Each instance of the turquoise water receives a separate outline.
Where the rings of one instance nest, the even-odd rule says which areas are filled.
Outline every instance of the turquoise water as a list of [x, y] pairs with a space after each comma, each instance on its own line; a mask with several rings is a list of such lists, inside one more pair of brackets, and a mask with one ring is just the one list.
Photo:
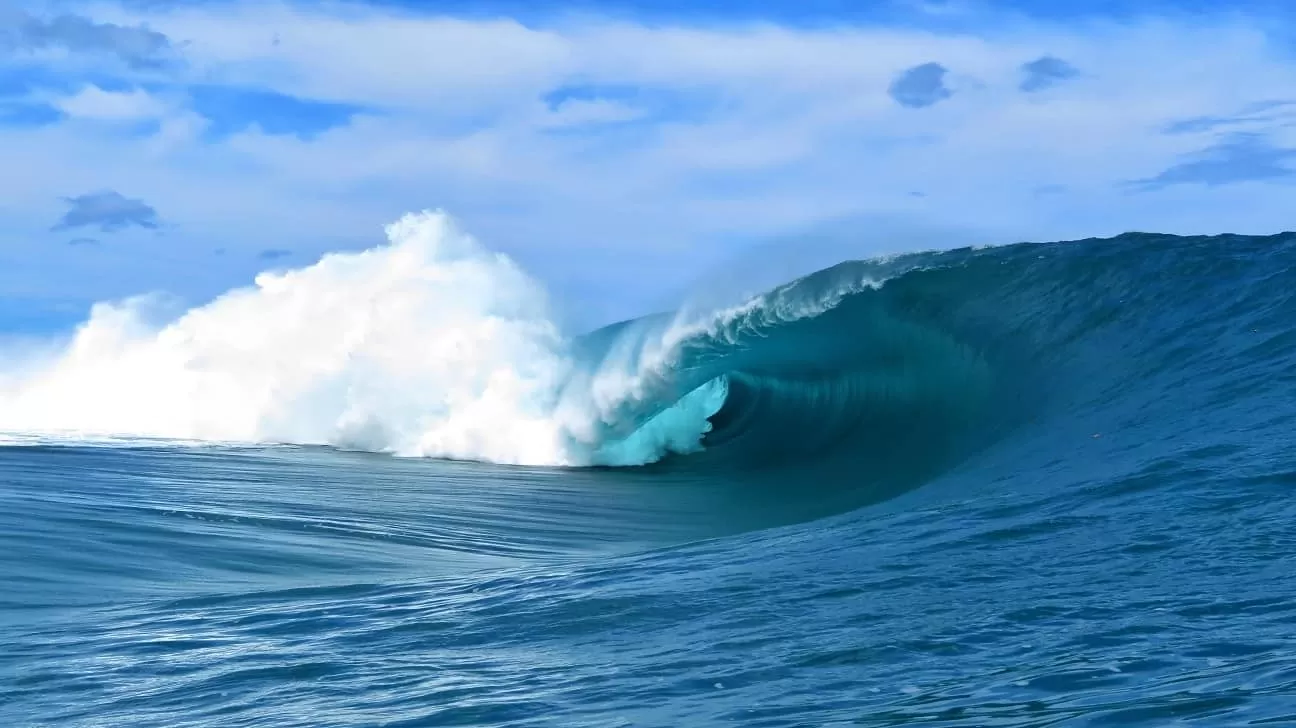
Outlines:
[[[327, 726], [1278, 725], [1296, 722], [1296, 540], [1289, 527], [1296, 515], [1296, 236], [1188, 238], [1134, 234], [1110, 240], [965, 250], [840, 265], [772, 292], [751, 309], [680, 342], [671, 365], [605, 423], [604, 443], [627, 440], [674, 417], [679, 399], [701, 387], [711, 411], [701, 450], [634, 467], [531, 467], [413, 458], [309, 446], [10, 438], [0, 458], [0, 724], [18, 726]], [[590, 362], [659, 325], [651, 318], [597, 332], [580, 342]]]

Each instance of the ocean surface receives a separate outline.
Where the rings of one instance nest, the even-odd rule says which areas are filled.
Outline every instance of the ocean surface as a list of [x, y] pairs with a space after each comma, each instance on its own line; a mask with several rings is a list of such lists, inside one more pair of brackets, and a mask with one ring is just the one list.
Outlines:
[[433, 214], [392, 225], [389, 245], [276, 273], [192, 311], [158, 312], [148, 300], [101, 304], [74, 335], [4, 357], [0, 408], [0, 726], [1045, 726], [1296, 725], [1296, 235], [1195, 237], [1131, 234], [1111, 239], [964, 249], [844, 263], [726, 306], [688, 307], [568, 338], [548, 319], [543, 290], [507, 259], [489, 252]]

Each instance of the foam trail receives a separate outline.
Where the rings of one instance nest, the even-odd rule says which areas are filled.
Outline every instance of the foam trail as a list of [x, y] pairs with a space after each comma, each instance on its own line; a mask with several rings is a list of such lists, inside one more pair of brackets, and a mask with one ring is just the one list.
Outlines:
[[408, 215], [385, 229], [390, 243], [359, 253], [332, 254], [303, 269], [258, 275], [253, 286], [229, 292], [160, 326], [148, 323], [156, 303], [148, 298], [98, 304], [64, 349], [23, 368], [9, 367], [0, 376], [0, 431], [25, 441], [34, 435], [75, 438], [152, 438], [227, 442], [322, 444], [411, 455], [538, 465], [629, 464], [654, 460], [667, 450], [695, 448], [706, 426], [706, 408], [686, 403], [690, 415], [667, 417], [634, 442], [603, 450], [599, 437], [600, 403], [570, 387], [573, 368], [568, 343], [549, 316], [546, 291], [505, 256], [485, 250], [437, 211]]

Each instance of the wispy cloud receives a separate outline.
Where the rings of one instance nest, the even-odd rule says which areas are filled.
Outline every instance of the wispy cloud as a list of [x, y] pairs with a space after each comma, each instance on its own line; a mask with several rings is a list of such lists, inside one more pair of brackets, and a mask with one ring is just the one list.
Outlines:
[[1235, 184], [1243, 182], [1261, 182], [1296, 177], [1296, 168], [1284, 163], [1296, 158], [1296, 149], [1277, 146], [1262, 135], [1245, 133], [1230, 135], [1201, 151], [1190, 155], [1154, 177], [1136, 181], [1135, 185], [1143, 189], [1156, 189], [1178, 184], [1198, 184], [1212, 186]]
[[1296, 100], [1268, 100], [1250, 104], [1239, 112], [1225, 115], [1209, 115], [1177, 120], [1165, 126], [1164, 131], [1168, 134], [1191, 134], [1221, 130], [1227, 128], [1249, 127], [1296, 126]]
[[90, 227], [106, 233], [116, 232], [134, 226], [155, 230], [158, 226], [157, 212], [142, 200], [127, 198], [115, 191], [108, 190], [66, 198], [69, 208], [52, 230], [59, 231]]
[[365, 108], [358, 105], [305, 99], [257, 88], [202, 84], [190, 87], [188, 91], [192, 110], [210, 122], [208, 129], [214, 135], [227, 135], [254, 127], [268, 134], [293, 134], [308, 138], [332, 128], [346, 125]]

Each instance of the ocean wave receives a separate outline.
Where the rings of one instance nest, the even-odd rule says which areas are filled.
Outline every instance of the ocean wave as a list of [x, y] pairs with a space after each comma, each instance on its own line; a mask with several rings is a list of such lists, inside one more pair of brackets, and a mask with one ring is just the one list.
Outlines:
[[[831, 470], [876, 488], [907, 487], [1028, 420], [1084, 408], [1120, 389], [1112, 383], [1139, 375], [1120, 368], [1165, 357], [1132, 355], [1130, 351], [1166, 338], [1147, 323], [1198, 309], [1203, 299], [1189, 284], [1156, 283], [1168, 276], [1198, 284], [1238, 263], [1236, 245], [1214, 239], [1135, 235], [1103, 241], [958, 249], [842, 263], [725, 306], [682, 307], [570, 337], [553, 322], [545, 290], [507, 257], [484, 248], [439, 211], [407, 215], [387, 228], [388, 243], [364, 252], [329, 255], [305, 269], [260, 274], [253, 284], [156, 324], [156, 303], [148, 297], [97, 305], [65, 346], [0, 372], [0, 431], [12, 443], [52, 437], [81, 442], [145, 438], [186, 442], [320, 445], [422, 457], [540, 466], [655, 466], [702, 472], [710, 468]], [[1251, 259], [1291, 243], [1289, 238], [1252, 238]]]

